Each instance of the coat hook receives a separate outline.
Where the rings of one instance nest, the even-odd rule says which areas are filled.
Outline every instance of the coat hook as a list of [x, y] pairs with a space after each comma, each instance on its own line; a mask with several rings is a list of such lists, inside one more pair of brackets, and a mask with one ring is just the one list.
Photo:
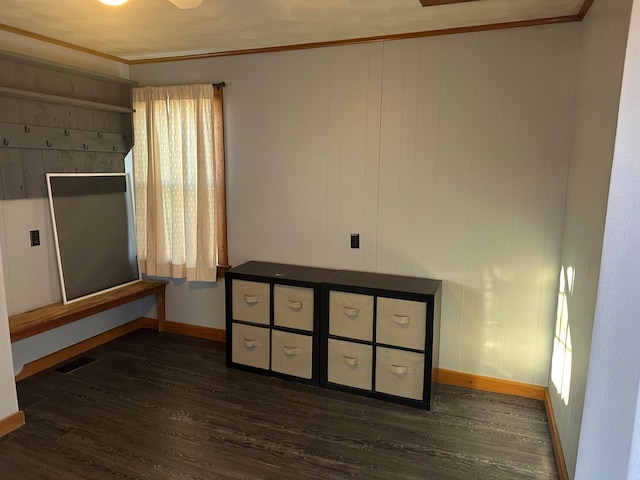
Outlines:
[[7, 139], [3, 139], [3, 142], [4, 146], [8, 146], [9, 145], [9, 141]]
[[117, 152], [117, 148], [118, 147], [114, 146], [112, 148], [114, 152]]
[[26, 133], [30, 133], [30, 127], [26, 126], [24, 126], [24, 129]]
[[52, 146], [52, 142], [48, 140], [46, 142], [47, 147], [51, 147]]
[[84, 144], [83, 145], [83, 149], [87, 150], [89, 147], [86, 143]]
[[67, 129], [65, 129], [64, 132], [65, 136], [69, 136], [70, 135], [70, 131]]
[[98, 132], [98, 135], [97, 133], [99, 139], [103, 138], [103, 136], [102, 132]]

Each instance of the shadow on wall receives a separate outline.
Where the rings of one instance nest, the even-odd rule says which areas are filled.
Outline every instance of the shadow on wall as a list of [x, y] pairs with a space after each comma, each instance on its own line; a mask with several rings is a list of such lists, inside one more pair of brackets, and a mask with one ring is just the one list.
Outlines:
[[560, 273], [558, 305], [553, 349], [551, 371], [551, 380], [553, 385], [566, 406], [568, 405], [570, 396], [572, 360], [572, 345], [568, 303], [568, 299], [573, 293], [575, 278], [575, 269], [571, 266], [568, 267], [562, 266]]

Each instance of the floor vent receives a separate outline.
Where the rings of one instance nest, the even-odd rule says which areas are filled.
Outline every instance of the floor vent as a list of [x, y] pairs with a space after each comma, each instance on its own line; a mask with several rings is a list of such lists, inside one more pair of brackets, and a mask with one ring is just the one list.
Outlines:
[[87, 356], [81, 356], [70, 361], [60, 366], [55, 368], [56, 372], [64, 374], [68, 374], [73, 372], [83, 367], [96, 362], [100, 359]]

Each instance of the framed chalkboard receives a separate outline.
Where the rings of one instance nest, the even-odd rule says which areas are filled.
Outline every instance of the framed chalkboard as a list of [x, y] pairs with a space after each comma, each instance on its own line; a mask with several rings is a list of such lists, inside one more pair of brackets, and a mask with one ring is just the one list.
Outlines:
[[141, 280], [141, 276], [137, 260], [131, 190], [128, 173], [80, 173], [74, 174], [48, 173], [47, 184], [61, 285], [65, 304], [108, 290]]

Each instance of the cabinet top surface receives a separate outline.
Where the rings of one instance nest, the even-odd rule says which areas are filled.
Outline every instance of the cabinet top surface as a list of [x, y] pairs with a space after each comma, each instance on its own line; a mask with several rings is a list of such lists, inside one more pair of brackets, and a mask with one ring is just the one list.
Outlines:
[[343, 286], [354, 286], [372, 289], [412, 293], [423, 295], [435, 295], [442, 284], [441, 280], [385, 274], [367, 272], [351, 271], [341, 271], [338, 275], [327, 282], [332, 285]]
[[435, 295], [442, 283], [440, 280], [365, 272], [329, 269], [256, 261], [250, 261], [227, 271], [226, 275], [231, 274], [231, 278], [235, 274], [248, 276], [267, 277], [277, 279], [300, 281], [316, 283], [326, 283], [330, 285], [359, 287], [380, 290], [403, 292], [425, 295]]
[[256, 261], [251, 261], [242, 264], [227, 271], [225, 275], [232, 274], [248, 275], [253, 276], [268, 277], [276, 279], [300, 281], [318, 283], [327, 281], [338, 274], [339, 272], [335, 270], [311, 267]]

